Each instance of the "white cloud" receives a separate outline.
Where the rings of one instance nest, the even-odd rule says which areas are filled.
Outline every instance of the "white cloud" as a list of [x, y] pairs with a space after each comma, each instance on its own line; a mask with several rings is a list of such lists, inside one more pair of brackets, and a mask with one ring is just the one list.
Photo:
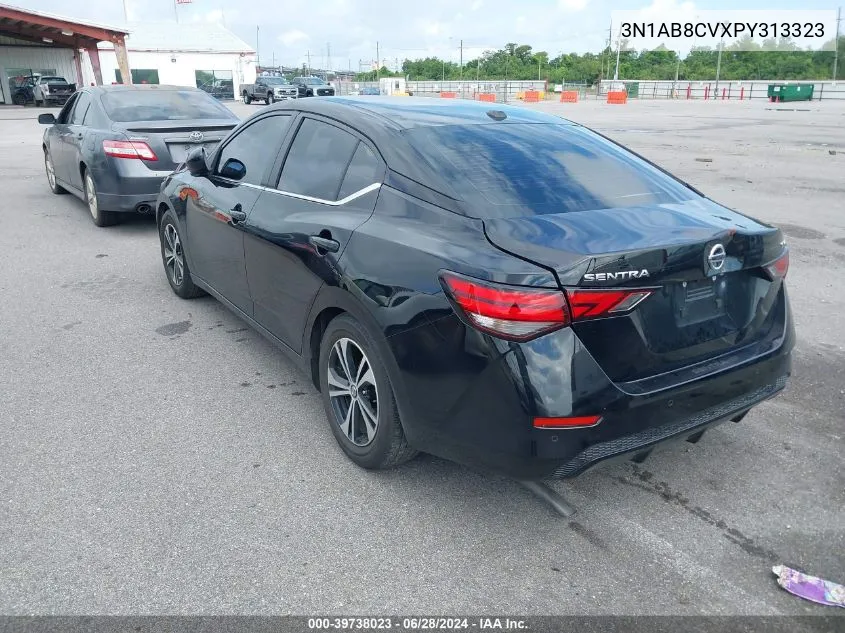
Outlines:
[[286, 46], [290, 47], [300, 42], [305, 41], [310, 39], [310, 36], [303, 31], [294, 29], [285, 32], [279, 35], [277, 39]]
[[571, 12], [575, 12], [584, 10], [588, 5], [590, 0], [558, 0], [558, 4], [559, 8], [565, 11]]
[[476, 11], [480, 9], [483, 5], [483, 0], [474, 0], [470, 8], [471, 11]]

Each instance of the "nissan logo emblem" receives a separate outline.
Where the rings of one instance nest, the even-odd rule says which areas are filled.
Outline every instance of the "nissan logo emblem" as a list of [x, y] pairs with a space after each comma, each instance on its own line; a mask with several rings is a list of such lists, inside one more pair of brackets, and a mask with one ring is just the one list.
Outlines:
[[189, 140], [195, 143], [198, 143], [202, 141], [204, 137], [203, 133], [199, 131], [193, 131], [195, 132], [191, 132], [189, 136]]
[[710, 267], [714, 271], [720, 271], [724, 266], [726, 258], [726, 252], [724, 246], [721, 244], [716, 244], [711, 249], [707, 258], [707, 261]]

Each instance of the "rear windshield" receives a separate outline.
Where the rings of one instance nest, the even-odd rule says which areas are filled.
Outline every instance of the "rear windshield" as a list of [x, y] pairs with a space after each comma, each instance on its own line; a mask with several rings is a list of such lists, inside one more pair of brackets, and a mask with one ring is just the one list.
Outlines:
[[[460, 200], [466, 202], [476, 217], [497, 218], [669, 203], [697, 198], [694, 192], [633, 155], [586, 129], [568, 124], [506, 124], [493, 124], [428, 126], [409, 129], [404, 132], [411, 144], [449, 185]], [[427, 183], [437, 188], [438, 183]]]
[[61, 77], [42, 77], [41, 80], [42, 83], [55, 84], [66, 84], [68, 83], [65, 78]]
[[233, 113], [204, 91], [180, 90], [125, 90], [105, 93], [102, 98], [103, 105], [109, 117], [115, 122], [183, 120], [194, 119], [234, 119]]

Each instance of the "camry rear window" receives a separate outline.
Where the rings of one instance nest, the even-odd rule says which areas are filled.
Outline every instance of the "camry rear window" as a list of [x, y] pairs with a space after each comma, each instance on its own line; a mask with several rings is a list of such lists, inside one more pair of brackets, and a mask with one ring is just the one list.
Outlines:
[[203, 91], [175, 90], [125, 90], [105, 93], [102, 98], [103, 105], [109, 117], [115, 122], [185, 120], [192, 119], [232, 119], [234, 116], [231, 111]]
[[[679, 202], [697, 197], [694, 192], [644, 161], [586, 129], [571, 124], [499, 124], [453, 125], [419, 127], [404, 131], [408, 140], [451, 188], [456, 196], [469, 206], [474, 216], [491, 218], [556, 213]], [[425, 183], [437, 189], [440, 183]]]

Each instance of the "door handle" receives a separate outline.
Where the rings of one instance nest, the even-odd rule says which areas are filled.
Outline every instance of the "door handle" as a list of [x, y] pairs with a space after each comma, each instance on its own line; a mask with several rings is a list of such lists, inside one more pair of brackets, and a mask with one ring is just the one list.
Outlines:
[[242, 211], [242, 207], [240, 203], [237, 203], [230, 211], [230, 216], [233, 224], [245, 221], [247, 218], [247, 213]]
[[82, 133], [78, 133], [76, 136], [76, 137], [78, 140], [82, 140], [83, 139], [83, 135]]
[[313, 235], [309, 237], [309, 242], [318, 249], [327, 252], [337, 252], [340, 248], [340, 244], [338, 241], [328, 238], [322, 237], [318, 235]]

